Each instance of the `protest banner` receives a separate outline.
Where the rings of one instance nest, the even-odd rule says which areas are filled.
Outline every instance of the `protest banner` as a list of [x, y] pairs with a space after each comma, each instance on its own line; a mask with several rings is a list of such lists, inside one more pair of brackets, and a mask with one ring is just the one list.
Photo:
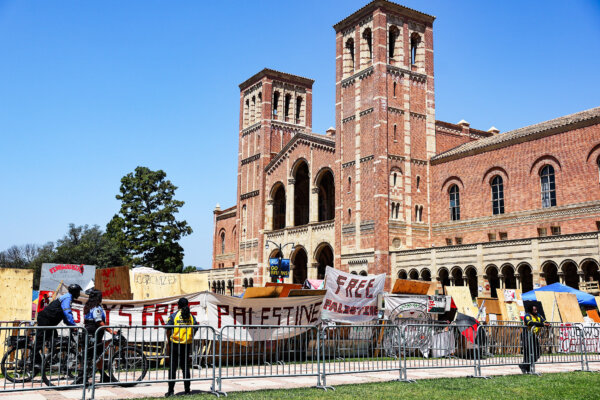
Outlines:
[[[165, 325], [170, 315], [177, 311], [177, 302], [182, 296], [188, 299], [191, 314], [195, 316], [199, 324], [211, 326], [216, 329], [220, 329], [225, 326], [254, 325], [267, 325], [286, 326], [297, 325], [314, 326], [320, 322], [322, 296], [314, 296], [279, 298], [243, 299], [205, 292], [156, 299], [140, 300], [103, 300], [102, 306], [106, 315], [106, 323], [111, 326], [144, 326]], [[75, 322], [80, 325], [83, 321], [83, 307], [88, 298], [83, 293], [79, 299], [73, 302], [72, 308]], [[255, 332], [246, 332], [243, 328], [224, 331], [224, 340], [238, 339], [243, 336], [249, 341]], [[290, 332], [276, 329], [255, 331], [262, 339], [268, 334], [268, 340], [275, 340], [283, 338]], [[165, 335], [163, 331], [144, 330], [144, 336], [146, 340], [150, 340], [150, 334], [155, 341], [158, 333], [160, 339]], [[65, 293], [67, 289], [63, 284], [58, 293]], [[295, 329], [296, 334], [301, 332]]]
[[427, 296], [413, 295], [395, 295], [386, 293], [383, 298], [385, 303], [385, 316], [395, 324], [399, 324], [400, 320], [405, 319], [411, 320], [415, 322], [421, 321], [425, 322], [431, 319], [428, 313], [428, 300]]
[[101, 291], [104, 299], [123, 300], [131, 300], [132, 296], [130, 284], [130, 279], [129, 268], [124, 266], [118, 267], [96, 269], [95, 274], [95, 288]]
[[377, 295], [383, 292], [385, 280], [385, 274], [365, 276], [355, 275], [343, 272], [327, 266], [325, 279], [326, 283], [324, 288], [328, 291], [323, 300], [322, 319], [338, 322], [355, 323], [362, 323], [370, 321], [378, 317]]
[[55, 291], [61, 282], [68, 286], [72, 284], [78, 284], [85, 290], [95, 278], [95, 272], [96, 266], [79, 264], [60, 264], [42, 263], [39, 291]]
[[[587, 353], [600, 353], [600, 324], [593, 323], [585, 325], [577, 324], [564, 323], [560, 325], [559, 332], [559, 353], [580, 353], [583, 346]], [[584, 342], [582, 347], [581, 338], [581, 333], [583, 336]], [[575, 329], [574, 327], [578, 327], [580, 329]]]

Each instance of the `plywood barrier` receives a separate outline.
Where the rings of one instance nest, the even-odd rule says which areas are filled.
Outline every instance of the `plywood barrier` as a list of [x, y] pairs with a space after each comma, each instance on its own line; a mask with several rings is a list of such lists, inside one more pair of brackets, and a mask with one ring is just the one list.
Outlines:
[[593, 309], [585, 311], [587, 312], [587, 316], [597, 323], [600, 323], [600, 315], [598, 314], [598, 310]]
[[463, 286], [446, 286], [445, 288], [448, 295], [452, 297], [457, 308], [458, 312], [477, 318], [478, 310], [473, 304], [469, 287]]
[[283, 287], [279, 286], [272, 286], [270, 287], [250, 287], [245, 290], [243, 298], [265, 298], [278, 297], [283, 289]]
[[584, 321], [576, 295], [572, 293], [568, 293], [556, 292], [555, 295], [558, 306], [561, 316], [562, 321], [564, 322], [583, 323]]
[[125, 266], [115, 267], [99, 269], [96, 269], [95, 274], [95, 280], [94, 284], [96, 288], [102, 292], [103, 298], [114, 300], [132, 300], [133, 296], [131, 292], [129, 268]]
[[560, 314], [556, 300], [554, 292], [540, 291], [536, 291], [535, 294], [538, 301], [542, 303], [547, 322], [562, 322]]
[[268, 282], [264, 285], [267, 287], [281, 287], [282, 289], [279, 295], [279, 297], [288, 297], [291, 290], [301, 290], [303, 285], [299, 284], [275, 283], [276, 282]]
[[134, 274], [131, 283], [131, 287], [134, 300], [141, 300], [177, 296], [181, 294], [181, 274], [149, 273], [138, 273]]
[[189, 273], [185, 274], [180, 274], [180, 283], [181, 287], [180, 290], [180, 294], [189, 294], [204, 291], [210, 290], [208, 284], [208, 275], [203, 273]]
[[[24, 269], [0, 268], [0, 321], [31, 320], [32, 316], [32, 310], [31, 299], [33, 287], [33, 270]], [[2, 357], [5, 349], [4, 343], [6, 339], [5, 334], [5, 330], [0, 337], [0, 357]]]
[[418, 295], [435, 294], [430, 292], [430, 290], [433, 286], [435, 291], [435, 282], [427, 282], [411, 280], [397, 279], [392, 290], [392, 294], [420, 294]]

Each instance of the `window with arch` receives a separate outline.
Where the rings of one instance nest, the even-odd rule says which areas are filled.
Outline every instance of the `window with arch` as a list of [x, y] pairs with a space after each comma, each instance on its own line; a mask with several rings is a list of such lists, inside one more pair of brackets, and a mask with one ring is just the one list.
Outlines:
[[396, 97], [397, 83], [395, 82], [393, 82], [393, 95], [394, 99]]
[[347, 76], [354, 72], [355, 60], [355, 52], [354, 39], [350, 38], [345, 42], [344, 65], [344, 72]]
[[246, 231], [246, 217], [247, 209], [246, 205], [243, 205], [242, 210], [241, 227], [242, 225], [242, 239], [245, 239]]
[[291, 94], [287, 94], [285, 95], [284, 106], [284, 115], [285, 121], [288, 121], [289, 117], [290, 108], [291, 104], [291, 98], [292, 98]]
[[455, 184], [450, 187], [449, 191], [449, 195], [450, 215], [452, 221], [456, 221], [460, 220], [460, 195], [458, 186]]
[[491, 180], [492, 198], [492, 203], [493, 215], [497, 215], [504, 214], [504, 199], [503, 180], [501, 176], [497, 175]]
[[252, 124], [255, 122], [256, 104], [256, 100], [255, 96], [252, 96], [251, 100], [250, 117], [250, 124]]
[[370, 28], [368, 28], [363, 31], [362, 35], [363, 43], [361, 50], [361, 58], [362, 66], [368, 65], [372, 60], [372, 32]]
[[599, 182], [600, 180], [600, 156], [597, 160], [596, 164], [597, 162], [597, 164], [599, 175]]
[[280, 97], [280, 93], [277, 91], [275, 91], [273, 95], [273, 119], [277, 119], [279, 104]]
[[551, 207], [556, 206], [556, 194], [555, 177], [554, 168], [550, 165], [545, 165], [540, 172], [541, 187], [542, 205], [543, 208], [547, 208]]
[[255, 121], [259, 121], [261, 120], [262, 112], [262, 94], [260, 91], [257, 96], [257, 100], [255, 112], [256, 114]]
[[352, 179], [349, 175], [347, 183], [347, 192], [350, 193], [351, 191]]
[[414, 65], [417, 63], [417, 52], [421, 39], [419, 35], [415, 33], [411, 36], [410, 52], [410, 56], [411, 64]]
[[421, 205], [416, 205], [415, 208], [415, 221], [418, 222], [422, 222], [422, 218], [423, 206]]
[[350, 221], [352, 216], [352, 211], [349, 207], [348, 212], [348, 217]]
[[221, 254], [224, 254], [225, 250], [225, 232], [223, 231], [220, 236], [221, 242]]
[[249, 287], [253, 287], [254, 283], [253, 278], [249, 278]]
[[250, 103], [249, 99], [246, 99], [245, 103], [244, 118], [244, 127], [247, 127], [249, 123], [249, 115]]
[[416, 179], [416, 190], [419, 191], [420, 189], [420, 180], [421, 180], [420, 176], [417, 176]]
[[395, 123], [393, 126], [393, 139], [395, 143], [397, 140], [397, 126]]
[[359, 274], [361, 276], [368, 276], [367, 272], [363, 270], [361, 270]]
[[397, 184], [397, 174], [395, 171], [393, 174], [393, 186], [395, 187]]
[[395, 202], [391, 202], [391, 213], [390, 218], [393, 219], [395, 218], [396, 207], [396, 203]]
[[302, 101], [302, 97], [298, 96], [296, 100], [296, 109], [295, 122], [296, 124], [300, 124], [301, 123], [301, 119]]
[[389, 28], [388, 37], [388, 56], [390, 61], [394, 60], [396, 53], [396, 42], [400, 34], [399, 28], [397, 26], [393, 25]]

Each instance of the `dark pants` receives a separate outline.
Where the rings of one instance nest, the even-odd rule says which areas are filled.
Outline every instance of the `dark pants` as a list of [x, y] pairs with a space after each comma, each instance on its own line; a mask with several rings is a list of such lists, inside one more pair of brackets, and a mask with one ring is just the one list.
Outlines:
[[[43, 350], [44, 343], [52, 343], [52, 341], [57, 332], [56, 333], [56, 329], [37, 329], [36, 331], [34, 349], [34, 362], [38, 364], [42, 363], [41, 353]], [[37, 319], [38, 327], [56, 326], [56, 324], [52, 324], [44, 315], [40, 315]]]
[[540, 358], [541, 352], [538, 336], [534, 334], [527, 330], [525, 330], [522, 337], [523, 337], [522, 350], [523, 348], [523, 363], [522, 365], [525, 372], [531, 372], [531, 364], [529, 363], [535, 362]]
[[178, 367], [182, 369], [184, 380], [184, 387], [186, 391], [190, 391], [190, 377], [191, 361], [190, 357], [192, 350], [192, 344], [181, 344], [171, 343], [170, 357], [169, 378], [171, 380], [168, 384], [169, 392], [173, 392], [175, 384], [175, 380], [177, 377], [177, 373]]

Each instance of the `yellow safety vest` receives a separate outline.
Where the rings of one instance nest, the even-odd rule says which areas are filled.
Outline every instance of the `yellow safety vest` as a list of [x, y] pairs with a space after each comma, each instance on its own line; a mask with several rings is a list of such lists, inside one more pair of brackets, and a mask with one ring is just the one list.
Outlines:
[[178, 311], [175, 316], [173, 324], [176, 327], [173, 330], [171, 337], [171, 342], [179, 344], [188, 344], [192, 343], [194, 334], [192, 327], [186, 327], [180, 328], [176, 326], [184, 325], [193, 325], [193, 318], [190, 314], [190, 318], [188, 320], [184, 320], [181, 315], [181, 311]]
[[[530, 314], [529, 315], [530, 321], [536, 323], [537, 323], [541, 322], [541, 318], [539, 315], [536, 317]], [[532, 326], [528, 328], [530, 328], [530, 331], [537, 335], [539, 332], [541, 328], [537, 326]]]

